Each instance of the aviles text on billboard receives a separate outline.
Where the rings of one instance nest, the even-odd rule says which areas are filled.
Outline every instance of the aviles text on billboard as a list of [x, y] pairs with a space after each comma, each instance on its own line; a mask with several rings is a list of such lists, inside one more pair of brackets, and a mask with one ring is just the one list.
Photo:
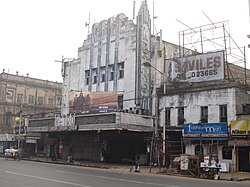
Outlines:
[[220, 52], [217, 52], [202, 54], [191, 56], [179, 58], [174, 60], [170, 60], [171, 65], [170, 66], [171, 70], [170, 77], [173, 81], [199, 82], [213, 80], [217, 80], [224, 79], [224, 52], [222, 51], [218, 51]]

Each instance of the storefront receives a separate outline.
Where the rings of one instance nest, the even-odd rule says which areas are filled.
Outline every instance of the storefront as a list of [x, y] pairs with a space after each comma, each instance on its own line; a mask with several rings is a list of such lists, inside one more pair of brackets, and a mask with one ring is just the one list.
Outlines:
[[250, 124], [250, 120], [234, 120], [236, 121], [231, 121], [230, 127], [231, 137], [228, 144], [232, 149], [232, 153], [233, 157], [232, 158], [232, 162], [234, 166], [236, 172], [240, 171], [241, 172], [250, 172]]
[[227, 146], [228, 134], [228, 127], [227, 123], [201, 123], [195, 124], [189, 123], [191, 124], [184, 124], [183, 127], [183, 135], [185, 146], [185, 154], [191, 155], [195, 155], [200, 156], [201, 160], [205, 155], [209, 156], [213, 159], [219, 158], [218, 159], [222, 161], [223, 161], [223, 148], [226, 144]]

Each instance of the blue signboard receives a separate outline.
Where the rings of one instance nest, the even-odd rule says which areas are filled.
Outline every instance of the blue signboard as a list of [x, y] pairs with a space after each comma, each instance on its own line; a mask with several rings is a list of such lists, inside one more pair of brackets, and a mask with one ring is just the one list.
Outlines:
[[184, 124], [183, 127], [183, 137], [188, 138], [218, 138], [227, 137], [228, 135], [228, 127], [227, 123], [207, 123], [195, 124], [189, 123], [191, 124]]

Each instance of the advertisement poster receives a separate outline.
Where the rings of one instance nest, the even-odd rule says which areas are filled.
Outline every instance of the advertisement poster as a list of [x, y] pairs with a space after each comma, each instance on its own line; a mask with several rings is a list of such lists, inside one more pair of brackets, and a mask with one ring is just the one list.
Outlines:
[[188, 156], [184, 155], [181, 155], [180, 165], [180, 169], [183, 170], [188, 170], [189, 160]]
[[89, 114], [99, 113], [116, 112], [118, 107], [118, 97], [117, 92], [83, 92], [71, 91], [69, 94], [69, 99], [70, 113], [82, 114], [91, 113]]
[[224, 52], [222, 51], [218, 51], [220, 52], [215, 52], [203, 54], [195, 55], [191, 56], [168, 60], [166, 61], [167, 73], [168, 78], [173, 81], [180, 82], [199, 82], [224, 79]]

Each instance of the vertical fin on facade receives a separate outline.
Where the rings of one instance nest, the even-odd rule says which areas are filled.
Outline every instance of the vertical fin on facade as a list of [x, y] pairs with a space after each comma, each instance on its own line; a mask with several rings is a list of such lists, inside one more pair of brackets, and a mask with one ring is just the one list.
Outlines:
[[98, 38], [98, 52], [97, 67], [97, 78], [96, 85], [97, 83], [96, 90], [96, 91], [100, 91], [100, 80], [101, 82], [100, 76], [101, 74], [100, 69], [101, 65], [102, 49], [102, 32], [103, 26], [102, 28], [103, 23], [102, 21], [99, 25], [98, 31], [99, 29]]
[[109, 62], [110, 64], [109, 60], [110, 56], [109, 57], [110, 53], [110, 24], [111, 20], [109, 18], [107, 22], [107, 26], [106, 30], [107, 28], [106, 39], [106, 53], [105, 68], [105, 80], [104, 91], [108, 91], [109, 73], [108, 72]]
[[118, 54], [119, 42], [120, 37], [119, 30], [120, 30], [119, 26], [120, 20], [120, 15], [117, 15], [116, 20], [116, 24], [115, 28], [116, 26], [115, 33], [115, 46], [114, 61], [114, 75], [113, 90], [117, 90], [118, 73], [118, 63], [119, 59], [118, 55], [120, 54]]
[[93, 65], [93, 61], [94, 45], [94, 24], [92, 27], [91, 39], [90, 50], [90, 54], [89, 69], [89, 80], [88, 91], [92, 91], [92, 77], [93, 71], [92, 69]]
[[150, 100], [149, 98], [150, 94], [150, 67], [143, 66], [144, 62], [151, 62], [151, 21], [147, 4], [147, 0], [143, 0], [141, 4], [137, 18], [136, 40], [136, 105], [141, 107], [145, 109], [149, 109], [150, 103], [149, 104]]

